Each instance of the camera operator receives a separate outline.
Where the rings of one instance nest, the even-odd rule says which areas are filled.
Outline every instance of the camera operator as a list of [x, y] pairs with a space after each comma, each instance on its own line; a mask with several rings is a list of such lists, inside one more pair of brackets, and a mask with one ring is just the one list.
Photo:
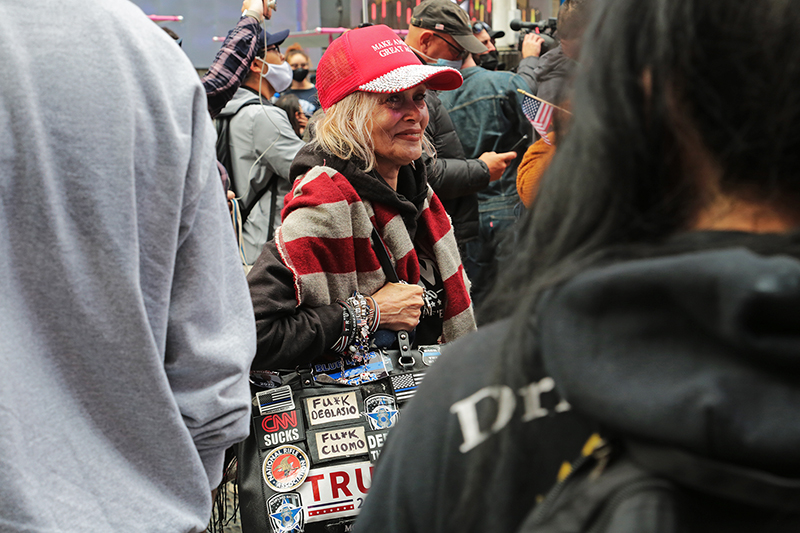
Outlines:
[[[593, 0], [565, 0], [559, 9], [557, 25], [557, 35], [560, 42], [558, 46], [542, 55], [533, 72], [534, 81], [532, 85], [535, 94], [540, 98], [551, 103], [560, 103], [565, 97], [563, 93], [574, 73], [577, 60], [580, 53], [583, 35], [591, 15]], [[525, 54], [526, 41], [532, 34], [528, 34], [523, 42], [523, 58]], [[521, 62], [519, 73], [523, 75]], [[526, 45], [533, 48], [533, 43]]]
[[517, 74], [523, 77], [529, 86], [532, 93], [537, 95], [538, 85], [535, 73], [541, 63], [542, 46], [545, 40], [541, 35], [531, 32], [524, 36], [521, 47], [521, 52], [522, 58], [517, 68]]

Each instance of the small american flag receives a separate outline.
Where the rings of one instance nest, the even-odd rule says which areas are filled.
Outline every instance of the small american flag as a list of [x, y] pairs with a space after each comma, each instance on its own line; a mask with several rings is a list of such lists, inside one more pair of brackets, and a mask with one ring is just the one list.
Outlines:
[[522, 106], [523, 111], [525, 115], [531, 123], [533, 127], [541, 136], [547, 144], [552, 144], [547, 135], [547, 131], [552, 123], [554, 106], [540, 100], [537, 100], [527, 95], [524, 95]]
[[424, 377], [424, 372], [419, 372], [417, 373], [409, 373], [392, 376], [391, 380], [396, 399], [399, 403], [403, 403], [411, 399], [416, 392], [417, 387], [420, 385]]

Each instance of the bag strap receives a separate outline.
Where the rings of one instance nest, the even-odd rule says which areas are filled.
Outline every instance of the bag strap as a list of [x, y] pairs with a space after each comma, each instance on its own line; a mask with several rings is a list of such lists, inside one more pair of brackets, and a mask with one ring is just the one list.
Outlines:
[[[266, 186], [259, 190], [251, 201], [249, 206], [242, 205], [242, 217], [243, 221], [246, 221], [251, 211], [258, 203], [262, 197], [270, 188], [277, 187], [277, 181], [276, 176], [274, 173]], [[268, 100], [266, 101], [259, 97], [255, 97], [242, 104], [242, 106], [237, 110], [236, 115], [245, 107], [258, 104], [261, 105], [272, 105]]]
[[[371, 237], [373, 248], [377, 256], [385, 275], [390, 282], [399, 283], [400, 280], [394, 267], [391, 262], [387, 249], [376, 228], [373, 227]], [[406, 370], [410, 370], [414, 367], [415, 363], [414, 357], [411, 353], [410, 336], [406, 330], [397, 331], [398, 346], [400, 351], [399, 364]]]
[[800, 479], [781, 477], [765, 471], [726, 463], [698, 456], [673, 447], [658, 446], [637, 441], [627, 440], [626, 447], [632, 461], [641, 467], [657, 475], [701, 492], [763, 508], [793, 512], [798, 512], [798, 502], [800, 502]]
[[371, 238], [373, 248], [377, 256], [385, 275], [390, 282], [399, 283], [400, 281], [395, 269], [391, 262], [386, 246], [375, 227], [373, 227]]
[[275, 218], [276, 214], [275, 211], [277, 204], [277, 195], [278, 193], [277, 188], [278, 184], [277, 175], [273, 175], [272, 180], [270, 187], [272, 191], [272, 196], [271, 196], [269, 212], [270, 212], [270, 224], [268, 228], [268, 236], [267, 240], [269, 241], [273, 240], [274, 236], [275, 226]]

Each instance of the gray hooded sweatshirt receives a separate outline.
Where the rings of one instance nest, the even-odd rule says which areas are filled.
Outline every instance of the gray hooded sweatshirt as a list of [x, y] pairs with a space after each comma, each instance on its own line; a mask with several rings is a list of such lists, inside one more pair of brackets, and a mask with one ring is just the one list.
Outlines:
[[[249, 214], [243, 223], [242, 236], [242, 250], [244, 262], [249, 265], [253, 264], [261, 252], [264, 244], [269, 240], [280, 223], [284, 197], [291, 189], [292, 182], [289, 178], [289, 170], [296, 153], [306, 144], [295, 133], [284, 110], [273, 105], [264, 97], [260, 98], [255, 92], [241, 87], [220, 114], [219, 118], [230, 117], [230, 151], [232, 168], [228, 169], [231, 176], [231, 188], [241, 200], [245, 211]], [[258, 102], [249, 106], [244, 104], [254, 101]]]
[[174, 532], [203, 531], [211, 513], [211, 489], [220, 482], [224, 449], [248, 435], [250, 414], [247, 372], [256, 347], [253, 314], [215, 161], [215, 133], [207, 111], [205, 93], [191, 64], [179, 47], [135, 6], [125, 0], [62, 0], [41, 5], [3, 0], [0, 8], [0, 138], [0, 285], [0, 532]]

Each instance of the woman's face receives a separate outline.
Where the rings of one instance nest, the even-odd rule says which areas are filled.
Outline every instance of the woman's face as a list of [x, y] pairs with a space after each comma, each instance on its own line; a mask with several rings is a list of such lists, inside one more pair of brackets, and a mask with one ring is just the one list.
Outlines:
[[291, 66], [292, 70], [303, 69], [309, 69], [309, 62], [308, 58], [301, 53], [294, 53], [288, 61], [289, 65]]
[[386, 94], [378, 94], [379, 102], [373, 117], [371, 132], [378, 169], [404, 166], [419, 158], [422, 152], [421, 140], [429, 120], [428, 110], [424, 98], [427, 87], [423, 84], [402, 92]]

